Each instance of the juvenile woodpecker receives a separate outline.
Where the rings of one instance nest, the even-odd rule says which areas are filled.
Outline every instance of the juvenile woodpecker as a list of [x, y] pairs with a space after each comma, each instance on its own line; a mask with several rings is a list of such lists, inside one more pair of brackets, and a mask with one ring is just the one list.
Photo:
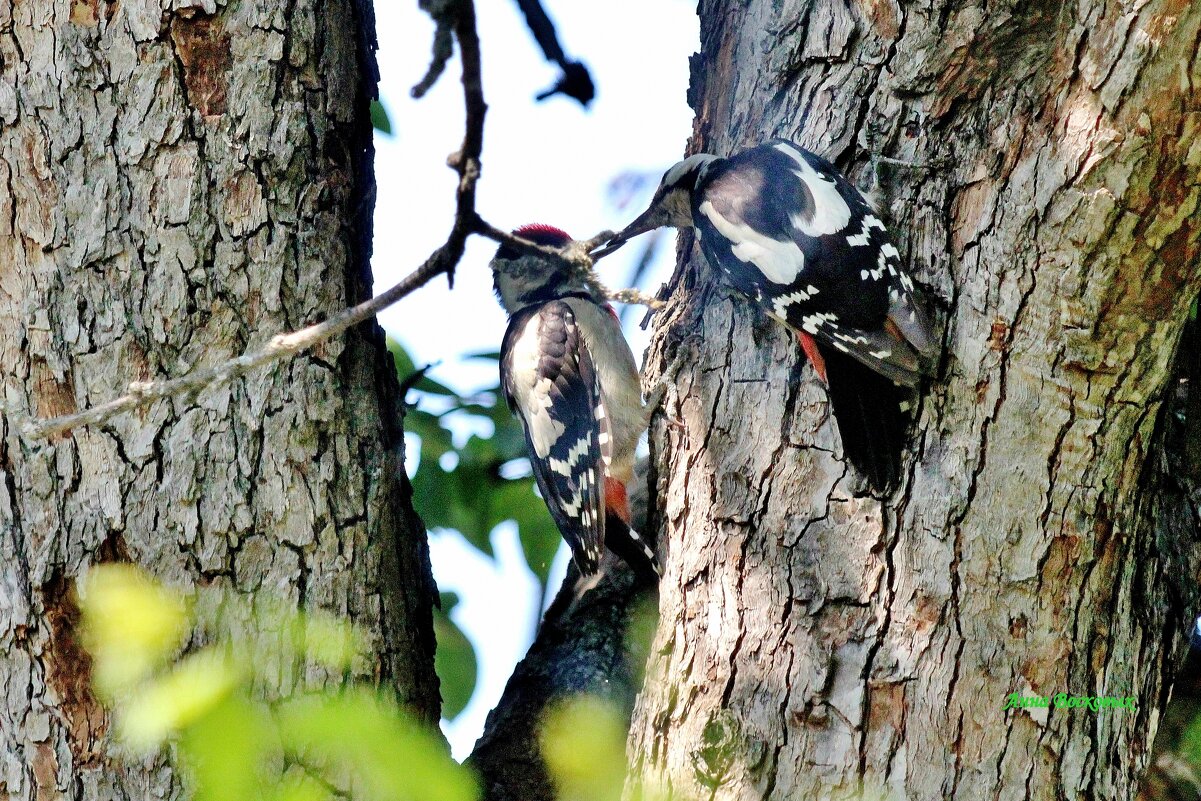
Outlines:
[[593, 255], [599, 259], [636, 235], [661, 226], [694, 227], [706, 258], [733, 286], [795, 332], [806, 355], [827, 386], [847, 457], [877, 489], [886, 489], [896, 477], [906, 424], [905, 404], [937, 349], [896, 247], [865, 197], [826, 160], [786, 140], [777, 139], [725, 158], [699, 153], [668, 169], [647, 210]]
[[[649, 418], [642, 404], [639, 372], [616, 315], [593, 273], [535, 255], [524, 254], [502, 244], [491, 263], [496, 294], [510, 317], [501, 348], [500, 370], [502, 391], [510, 408], [521, 420], [536, 483], [583, 576], [596, 575], [605, 544], [647, 580], [658, 575], [658, 566], [654, 552], [631, 527], [627, 487], [633, 475], [636, 444]], [[573, 242], [565, 232], [547, 225], [527, 225], [513, 233], [539, 245], [562, 248]]]

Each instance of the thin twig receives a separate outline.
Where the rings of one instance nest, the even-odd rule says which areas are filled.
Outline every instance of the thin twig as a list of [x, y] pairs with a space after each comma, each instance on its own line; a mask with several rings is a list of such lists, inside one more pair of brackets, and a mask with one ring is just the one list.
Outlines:
[[419, 0], [419, 6], [430, 15], [436, 26], [432, 47], [431, 62], [426, 74], [411, 90], [411, 96], [416, 99], [422, 98], [433, 86], [444, 71], [446, 64], [453, 55], [454, 26], [457, 8], [457, 0]]
[[399, 395], [402, 400], [406, 399], [409, 391], [416, 387], [426, 376], [430, 370], [437, 366], [441, 362], [434, 362], [425, 365], [421, 368], [417, 369], [400, 382]]
[[564, 249], [559, 249], [537, 244], [505, 231], [496, 228], [477, 216], [472, 231], [482, 236], [526, 254], [541, 256], [550, 260], [562, 261], [573, 267], [591, 269], [593, 262], [590, 252], [614, 237], [614, 232], [606, 230], [587, 240], [575, 240]]
[[484, 125], [487, 108], [483, 93], [479, 42], [476, 27], [474, 4], [471, 0], [461, 0], [456, 28], [462, 64], [462, 82], [465, 107], [465, 133], [462, 146], [447, 162], [458, 171], [460, 178], [457, 194], [454, 224], [444, 248], [453, 258], [446, 270], [449, 285], [453, 288], [454, 270], [462, 257], [466, 240], [472, 232], [478, 216], [475, 210], [476, 186], [481, 171], [480, 158], [483, 146]]
[[291, 333], [276, 335], [263, 349], [250, 352], [211, 368], [195, 371], [174, 379], [131, 383], [126, 395], [79, 413], [43, 420], [29, 420], [22, 428], [23, 435], [30, 439], [48, 438], [80, 426], [101, 423], [120, 413], [148, 405], [159, 399], [199, 391], [212, 384], [236, 379], [265, 364], [287, 358], [331, 338], [368, 319], [425, 284], [434, 277], [447, 271], [445, 250], [440, 248], [417, 270], [381, 295], [345, 310], [326, 320]]
[[612, 291], [612, 290], [607, 293], [610, 300], [625, 304], [636, 305], [641, 305], [653, 310], [658, 310], [662, 308], [666, 305], [664, 301], [651, 296], [635, 288], [631, 288]]
[[537, 95], [536, 99], [540, 101], [560, 93], [570, 96], [586, 107], [595, 96], [595, 88], [588, 70], [584, 64], [570, 59], [560, 45], [554, 25], [544, 9], [540, 0], [517, 0], [518, 5], [527, 22], [528, 27], [548, 60], [555, 62], [562, 69], [562, 74], [553, 87]]

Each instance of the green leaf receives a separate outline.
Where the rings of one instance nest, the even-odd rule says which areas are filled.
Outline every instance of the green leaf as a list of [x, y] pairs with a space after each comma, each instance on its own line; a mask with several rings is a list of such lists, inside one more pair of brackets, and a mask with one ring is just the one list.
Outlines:
[[299, 617], [297, 628], [299, 651], [315, 662], [335, 671], [347, 671], [357, 656], [365, 651], [365, 647], [355, 629], [346, 621], [335, 617], [327, 613], [314, 611]]
[[454, 473], [446, 473], [435, 463], [426, 463], [421, 466], [412, 480], [414, 507], [429, 528], [455, 528], [462, 518], [455, 514], [458, 502], [457, 491], [458, 480]]
[[136, 751], [147, 752], [155, 750], [170, 736], [210, 713], [228, 698], [244, 676], [221, 649], [209, 648], [184, 658], [163, 677], [149, 683], [126, 703], [119, 728], [122, 739]]
[[524, 434], [521, 424], [504, 403], [496, 402], [491, 408], [488, 417], [494, 425], [493, 446], [501, 462], [528, 456]]
[[392, 127], [386, 110], [379, 100], [372, 100], [370, 104], [370, 117], [373, 128], [389, 136], [392, 134]]
[[446, 614], [449, 615], [458, 604], [460, 602], [460, 598], [458, 594], [452, 591], [440, 590], [437, 608]]
[[331, 788], [308, 776], [297, 767], [293, 767], [274, 791], [265, 797], [269, 801], [333, 801], [336, 797]]
[[404, 427], [406, 431], [419, 437], [421, 441], [421, 469], [427, 465], [436, 466], [443, 455], [454, 450], [452, 435], [441, 423], [438, 417], [417, 409], [411, 409], [405, 416]]
[[1181, 736], [1179, 752], [1192, 766], [1201, 768], [1201, 714], [1191, 720]]
[[[405, 383], [419, 370], [408, 353], [398, 341], [388, 336], [386, 342], [387, 348], [392, 355], [396, 374], [400, 382]], [[423, 376], [412, 385], [413, 389], [441, 396], [458, 397], [457, 393], [427, 376]]]
[[495, 526], [504, 521], [505, 517], [494, 514], [492, 496], [495, 491], [496, 477], [490, 465], [464, 460], [450, 475], [454, 476], [459, 490], [458, 501], [452, 511], [455, 527], [466, 540], [487, 555], [493, 556], [490, 535]]
[[[198, 589], [190, 608], [136, 568], [100, 569], [80, 586], [89, 642], [113, 652], [123, 647], [144, 654], [138, 662], [148, 667], [114, 696], [117, 733], [130, 749], [147, 754], [170, 744], [195, 801], [329, 801], [335, 797], [369, 801], [472, 801], [480, 795], [474, 774], [453, 761], [437, 733], [407, 716], [397, 706], [393, 697], [372, 688], [349, 686], [266, 703], [251, 700], [252, 693], [279, 686], [281, 665], [319, 664], [332, 671], [345, 670], [361, 651], [362, 634], [329, 613], [297, 611], [293, 604], [264, 594], [249, 598], [211, 588]], [[457, 679], [465, 684], [459, 693], [469, 695], [477, 667], [470, 645], [444, 614], [439, 616], [440, 660], [459, 651], [457, 664], [439, 666], [448, 683]], [[160, 667], [194, 624], [202, 627], [200, 637], [214, 643], [175, 662], [171, 668]], [[448, 611], [458, 602], [454, 595], [443, 597]]]
[[333, 801], [336, 797], [331, 788], [306, 775], [298, 768], [293, 767], [273, 792], [265, 796], [266, 801]]
[[450, 609], [444, 605], [443, 610], [434, 610], [434, 627], [437, 645], [435, 656], [435, 669], [439, 679], [442, 698], [442, 716], [448, 719], [456, 718], [468, 704], [476, 686], [478, 673], [476, 653], [470, 641], [449, 616]]
[[627, 727], [624, 717], [615, 705], [593, 696], [582, 695], [571, 698], [548, 711], [539, 737], [544, 758], [558, 792], [556, 798], [572, 798], [576, 801], [617, 801], [621, 798], [626, 772], [625, 746]]
[[194, 720], [184, 731], [179, 742], [179, 752], [183, 762], [189, 766], [193, 779], [193, 801], [223, 801], [227, 799], [253, 799], [262, 797], [264, 788], [262, 781], [267, 753], [276, 750], [276, 740], [263, 707], [249, 702], [239, 694], [225, 698]]
[[352, 775], [360, 798], [388, 801], [403, 799], [414, 801], [472, 801], [479, 797], [479, 788], [473, 773], [451, 759], [439, 737], [371, 691], [352, 688], [339, 696], [315, 695], [281, 703], [277, 712], [282, 742], [286, 753], [308, 765], [322, 768], [333, 776]]
[[[523, 430], [520, 423], [504, 403], [494, 396], [490, 404], [478, 403], [463, 404], [458, 411], [491, 421], [493, 428], [492, 436], [484, 438], [472, 435], [479, 442], [474, 446], [478, 448], [487, 447], [486, 455], [481, 458], [499, 465], [517, 458], [526, 458], [528, 454]], [[473, 446], [470, 439], [466, 447]]]
[[79, 593], [84, 642], [95, 658], [94, 675], [96, 686], [102, 697], [111, 699], [143, 678], [179, 646], [190, 623], [188, 607], [177, 594], [169, 591], [146, 574], [130, 565], [107, 564], [92, 567], [80, 582]]
[[499, 465], [504, 461], [496, 449], [494, 439], [472, 434], [458, 451], [459, 459], [459, 465], [456, 469], [469, 468], [479, 473], [481, 480], [490, 483], [499, 479], [498, 472]]
[[462, 462], [452, 471], [448, 472], [435, 465], [428, 469], [420, 468], [412, 480], [414, 506], [428, 527], [451, 529], [459, 531], [468, 542], [489, 557], [494, 556], [489, 536], [495, 525], [491, 513], [490, 493], [492, 480], [486, 470], [477, 465]]

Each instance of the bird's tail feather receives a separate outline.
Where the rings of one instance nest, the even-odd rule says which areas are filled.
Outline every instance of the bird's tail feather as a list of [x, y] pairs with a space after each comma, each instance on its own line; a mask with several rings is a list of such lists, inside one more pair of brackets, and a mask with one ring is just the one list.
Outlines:
[[839, 430], [845, 456], [876, 491], [887, 492], [894, 486], [899, 474], [901, 456], [910, 420], [907, 404], [912, 400], [913, 389], [897, 386], [889, 379], [872, 370], [856, 359], [831, 347], [823, 346], [831, 408]]
[[660, 565], [652, 545], [632, 528], [617, 514], [609, 509], [606, 513], [606, 544], [609, 549], [629, 565], [640, 580], [653, 584], [657, 583], [661, 573]]

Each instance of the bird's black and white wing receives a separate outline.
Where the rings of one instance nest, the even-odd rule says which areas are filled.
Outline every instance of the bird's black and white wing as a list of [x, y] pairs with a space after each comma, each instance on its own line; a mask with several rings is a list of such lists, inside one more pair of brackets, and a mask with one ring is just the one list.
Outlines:
[[825, 160], [786, 141], [777, 140], [736, 155], [715, 165], [694, 197], [694, 218], [706, 254], [736, 287], [786, 323], [855, 358], [897, 384], [916, 386], [924, 367], [923, 360], [936, 350], [926, 322], [913, 293], [914, 287], [884, 226], [861, 193]]
[[512, 316], [503, 341], [500, 367], [502, 388], [509, 406], [522, 420], [529, 456], [537, 484], [559, 529], [572, 551], [575, 562], [585, 576], [597, 573], [605, 540], [604, 470], [609, 457], [609, 436], [598, 376], [572, 310], [565, 302], [557, 300], [519, 311]]

